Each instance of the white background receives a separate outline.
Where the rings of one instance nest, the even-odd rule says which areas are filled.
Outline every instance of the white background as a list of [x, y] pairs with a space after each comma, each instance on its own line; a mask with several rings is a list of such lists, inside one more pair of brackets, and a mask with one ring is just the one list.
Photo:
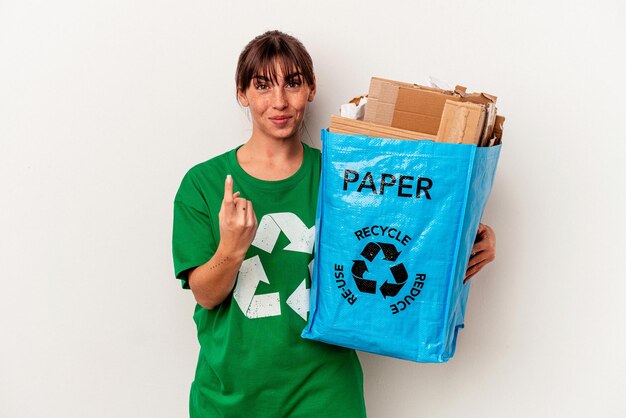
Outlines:
[[484, 218], [498, 233], [498, 259], [475, 279], [456, 355], [447, 365], [419, 364], [362, 353], [368, 410], [371, 417], [626, 417], [625, 300], [626, 235], [624, 98], [626, 3], [622, 1], [566, 2], [302, 1], [229, 2], [152, 0], [85, 1], [0, 1], [0, 333], [0, 417], [182, 417], [187, 415], [187, 398], [198, 351], [192, 319], [193, 297], [174, 279], [170, 252], [172, 199], [187, 168], [247, 140], [250, 130], [246, 114], [236, 105], [233, 80], [237, 56], [247, 41], [267, 29], [279, 28], [300, 38], [314, 57], [319, 93], [309, 112], [307, 140], [319, 145], [318, 133], [343, 101], [367, 91], [370, 75], [422, 83], [431, 76], [498, 95], [499, 111], [507, 117], [504, 145], [493, 190]]

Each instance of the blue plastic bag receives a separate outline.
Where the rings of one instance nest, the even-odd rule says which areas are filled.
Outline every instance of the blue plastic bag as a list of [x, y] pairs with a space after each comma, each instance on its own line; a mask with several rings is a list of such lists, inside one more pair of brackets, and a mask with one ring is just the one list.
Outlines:
[[445, 362], [454, 355], [458, 330], [462, 327], [469, 287], [462, 282], [481, 216], [490, 192], [501, 147], [478, 147], [470, 145], [374, 138], [365, 136], [337, 134], [322, 130], [322, 171], [316, 221], [316, 255], [313, 272], [308, 323], [302, 334], [306, 338], [383, 355], [422, 362]]

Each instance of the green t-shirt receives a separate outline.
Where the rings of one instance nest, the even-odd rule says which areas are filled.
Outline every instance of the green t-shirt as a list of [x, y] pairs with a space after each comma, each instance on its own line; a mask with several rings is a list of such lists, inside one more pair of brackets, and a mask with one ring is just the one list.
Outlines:
[[185, 176], [177, 193], [174, 206], [173, 253], [176, 276], [187, 286], [187, 270], [205, 263], [212, 257], [219, 241], [218, 213], [222, 202], [225, 176], [231, 173], [235, 191], [240, 191], [242, 197], [252, 201], [259, 225], [255, 238], [240, 269], [234, 289], [222, 304], [210, 311], [197, 305], [194, 316], [201, 348], [195, 378], [190, 393], [190, 417], [342, 417], [365, 417], [362, 373], [356, 353], [352, 350], [304, 339], [299, 336], [305, 326], [309, 308], [310, 269], [315, 233], [315, 214], [320, 168], [320, 152], [304, 144], [304, 160], [298, 171], [290, 177], [280, 181], [262, 181], [248, 175], [237, 162], [236, 149], [193, 167]]

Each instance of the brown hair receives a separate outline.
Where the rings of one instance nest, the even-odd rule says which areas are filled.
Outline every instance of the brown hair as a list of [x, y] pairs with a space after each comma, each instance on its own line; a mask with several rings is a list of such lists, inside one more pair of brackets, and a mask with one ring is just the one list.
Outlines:
[[299, 40], [292, 36], [277, 30], [271, 30], [256, 37], [248, 43], [239, 56], [236, 73], [236, 92], [245, 91], [249, 86], [254, 77], [261, 74], [277, 84], [276, 64], [281, 67], [282, 74], [286, 75], [295, 71], [299, 72], [308, 85], [312, 86], [315, 82], [312, 59], [304, 46]]

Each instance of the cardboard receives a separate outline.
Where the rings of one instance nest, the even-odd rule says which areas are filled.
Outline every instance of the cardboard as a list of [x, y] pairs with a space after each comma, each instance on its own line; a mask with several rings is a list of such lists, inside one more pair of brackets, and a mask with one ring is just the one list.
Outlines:
[[445, 105], [437, 135], [437, 142], [472, 144], [480, 145], [486, 117], [486, 110], [484, 106], [479, 104], [458, 102], [448, 100]]
[[460, 94], [455, 96], [454, 92], [374, 77], [371, 79], [364, 121], [396, 128], [411, 130], [432, 135], [437, 135], [437, 130], [440, 124], [441, 117], [446, 100], [461, 100]]
[[493, 136], [496, 118], [497, 116], [497, 110], [494, 103], [488, 103], [486, 106], [486, 110], [487, 114], [483, 132], [481, 138], [480, 146], [489, 146], [489, 141]]
[[[496, 109], [495, 107], [496, 97], [485, 93], [467, 93], [466, 88], [462, 86], [456, 86], [454, 91], [440, 89], [373, 77], [371, 81], [364, 121], [371, 123], [435, 136], [437, 141], [481, 145], [492, 135]], [[456, 107], [450, 103], [463, 103]]]
[[498, 145], [502, 143], [503, 128], [505, 117], [500, 115], [497, 115], [495, 119], [493, 137], [490, 141], [488, 146]]
[[399, 87], [394, 109], [392, 122], [391, 126], [430, 134], [437, 135], [445, 105], [448, 100], [455, 101], [459, 101], [461, 97], [444, 94], [440, 92], [423, 89], [411, 89]]
[[461, 96], [461, 101], [487, 105], [488, 104], [495, 104], [497, 100], [496, 96], [486, 93], [466, 93], [466, 87], [462, 86], [456, 86], [454, 91]]
[[436, 136], [423, 133], [385, 126], [338, 116], [332, 115], [328, 130], [333, 133], [350, 134], [359, 134], [373, 137], [382, 138], [417, 140], [423, 139], [436, 141]]

